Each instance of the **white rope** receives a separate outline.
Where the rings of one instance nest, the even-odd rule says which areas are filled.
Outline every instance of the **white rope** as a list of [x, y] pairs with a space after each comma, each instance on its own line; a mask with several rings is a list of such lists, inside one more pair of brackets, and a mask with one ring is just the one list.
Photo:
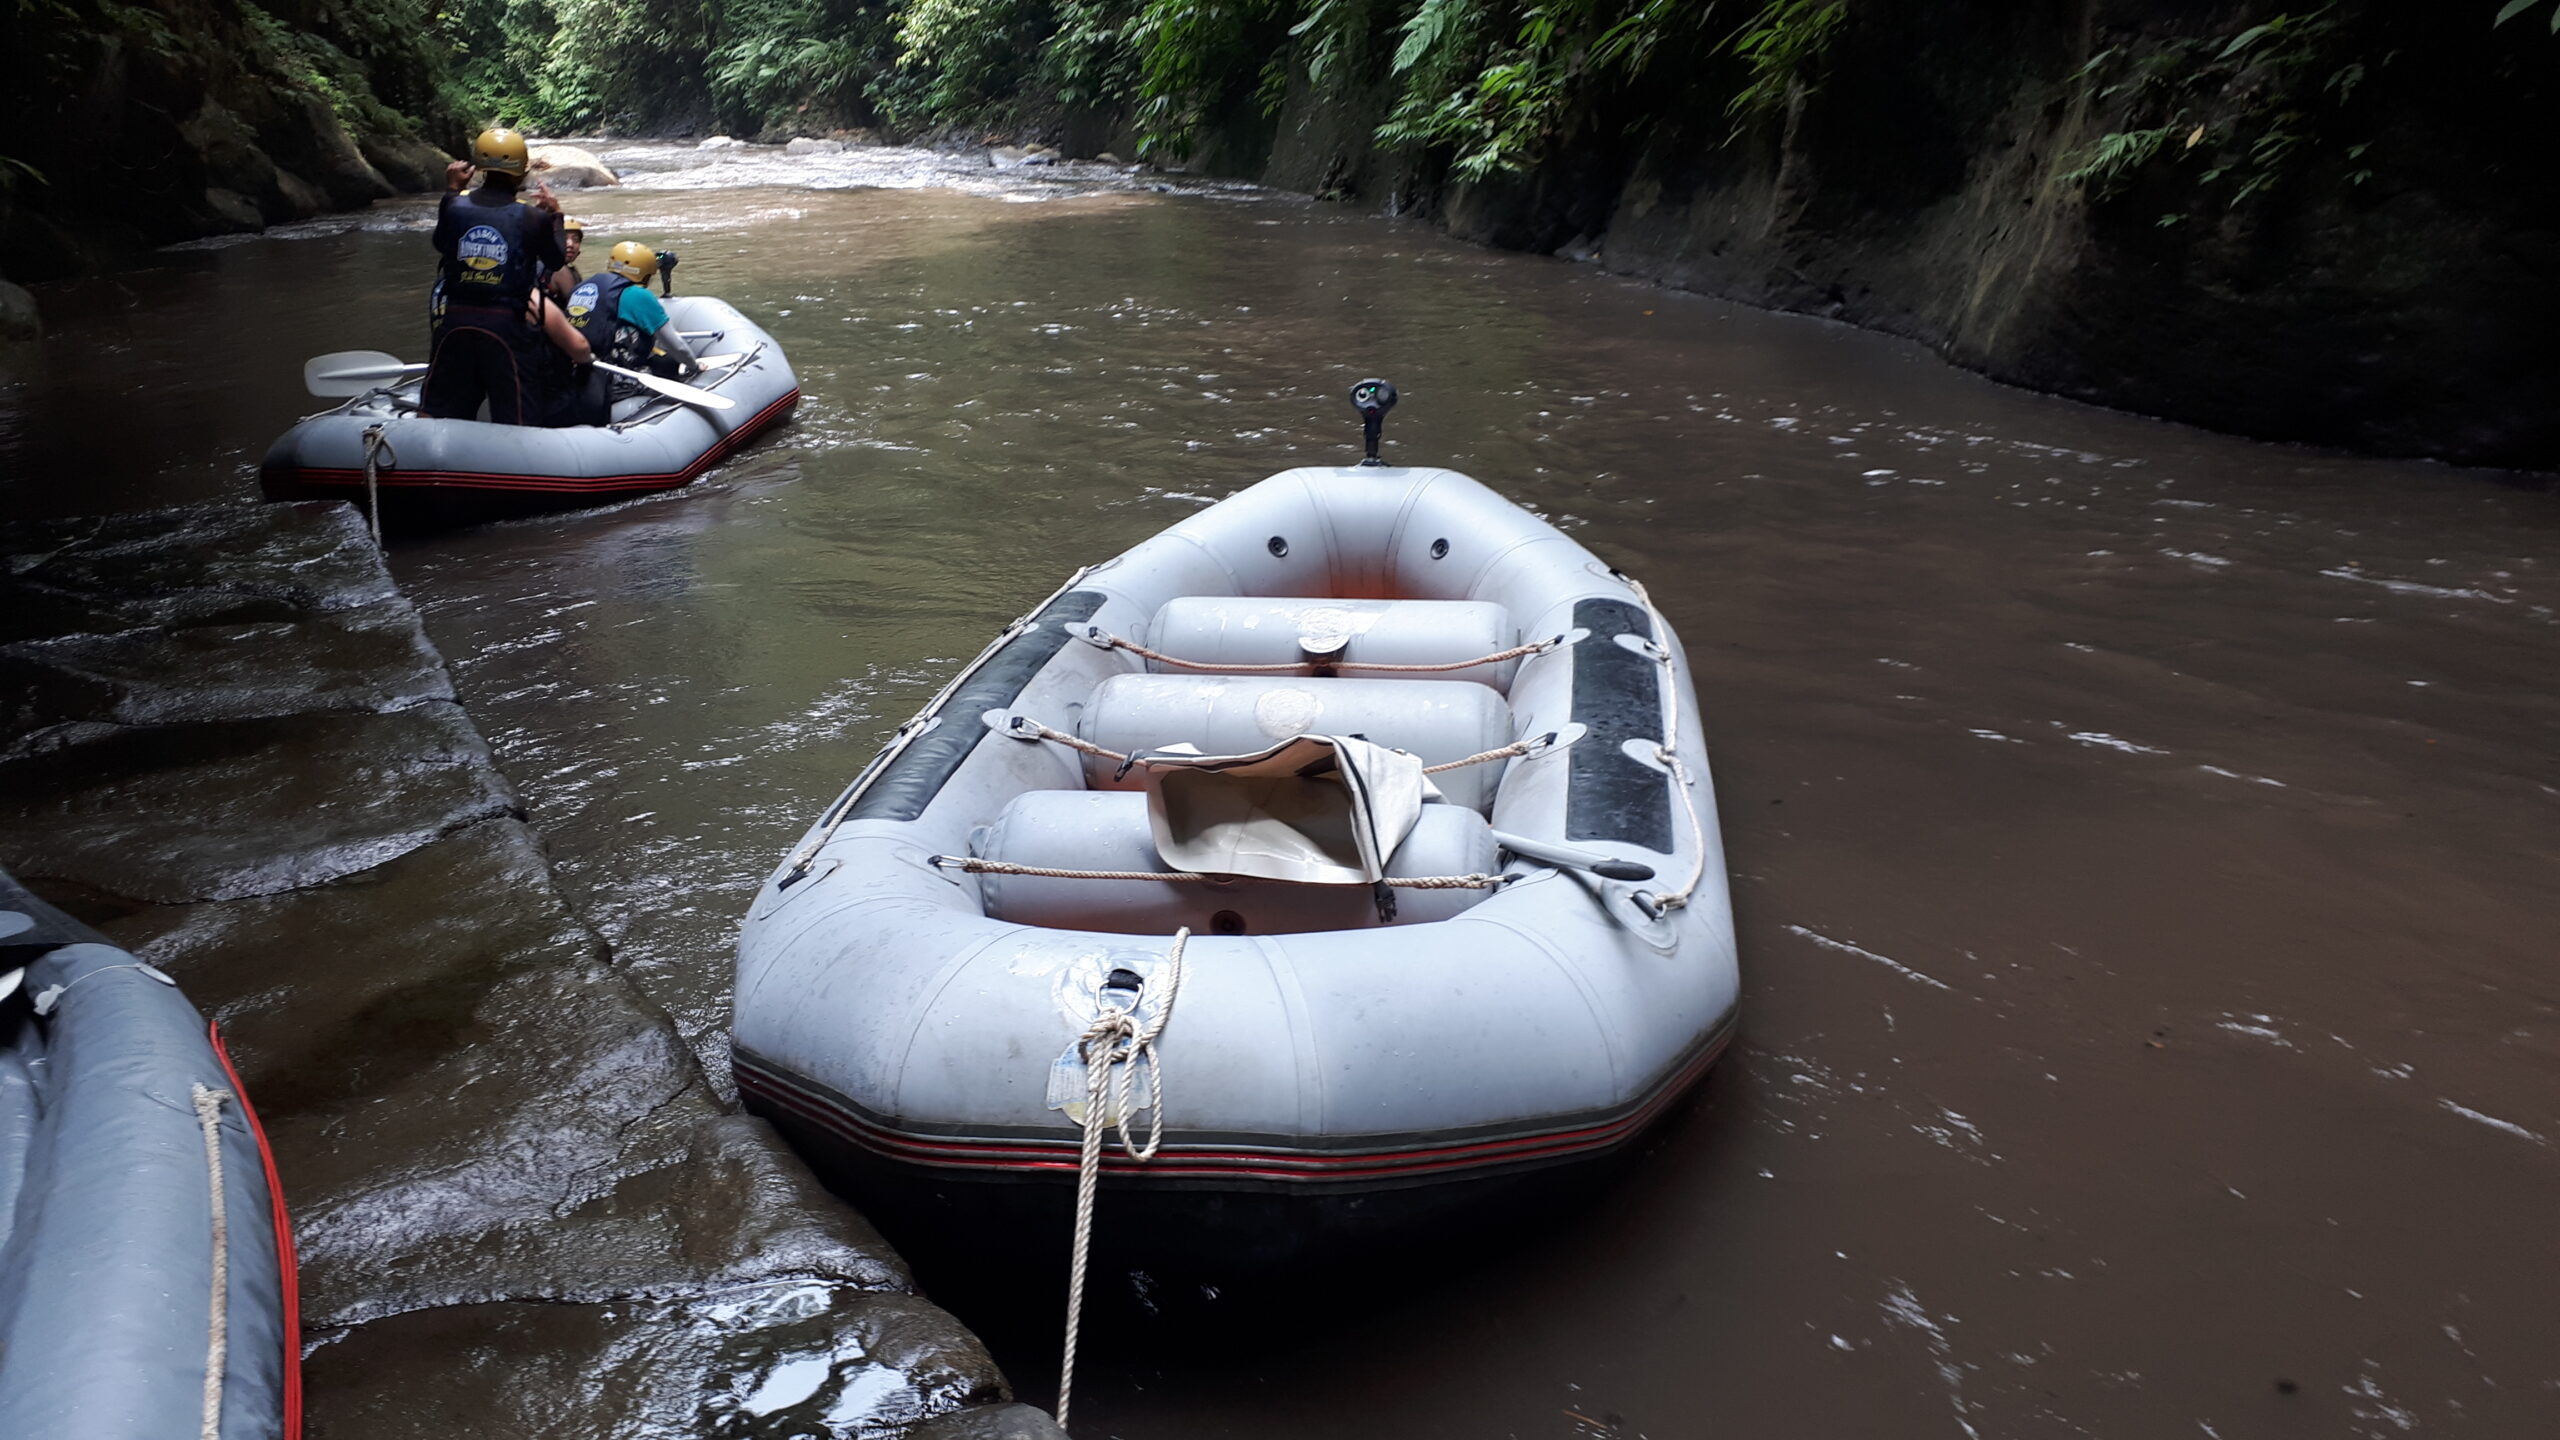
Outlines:
[[1312, 669], [1404, 673], [1448, 673], [1544, 653], [1566, 643], [1563, 635], [1525, 643], [1486, 655], [1460, 661], [1431, 663], [1402, 663], [1368, 662], [1338, 657], [1311, 658], [1285, 662], [1261, 663], [1194, 661], [1164, 654], [1096, 626], [1088, 628], [1084, 639], [1104, 649], [1122, 649], [1163, 666], [1203, 672], [1247, 674], [1304, 672]]
[[[364, 460], [368, 521], [371, 538], [379, 550], [382, 539], [377, 482], [378, 453], [391, 448], [382, 423], [377, 422], [367, 427], [363, 434]], [[396, 451], [392, 451], [392, 464], [397, 465]]]
[[[1028, 865], [977, 857], [937, 854], [927, 858], [930, 865], [971, 873], [1046, 878], [1220, 884], [1242, 882], [1281, 884], [1314, 884], [1329, 883], [1244, 874], [1212, 874], [1178, 871], [1090, 870]], [[1423, 890], [1500, 888], [1508, 878], [1502, 875], [1479, 872], [1461, 875], [1386, 877], [1377, 883], [1393, 888]]]
[[[1125, 766], [1142, 766], [1154, 763], [1147, 752], [1129, 753], [1119, 752], [1054, 728], [1025, 715], [1015, 714], [1006, 717], [1006, 734], [1061, 744], [1070, 749], [1102, 759], [1120, 762]], [[1553, 744], [1558, 737], [1552, 732], [1542, 736], [1519, 740], [1505, 746], [1476, 753], [1456, 760], [1423, 767], [1423, 774], [1438, 774], [1493, 761], [1531, 754]]]
[[1653, 897], [1652, 904], [1664, 913], [1685, 907], [1706, 876], [1705, 828], [1692, 793], [1695, 782], [1679, 751], [1679, 694], [1668, 625], [1646, 588], [1633, 578], [1621, 576], [1648, 613], [1654, 659], [1663, 669], [1665, 736], [1655, 752], [1657, 760], [1668, 769], [1687, 818], [1691, 834], [1692, 865], [1688, 879], [1678, 890]]
[[193, 1107], [203, 1133], [211, 1196], [212, 1272], [208, 1351], [204, 1384], [200, 1440], [220, 1440], [220, 1420], [224, 1378], [227, 1365], [228, 1248], [226, 1198], [220, 1138], [221, 1106], [232, 1094], [197, 1083], [191, 1089]]
[[[1123, 1150], [1140, 1164], [1153, 1159], [1162, 1144], [1166, 1090], [1163, 1066], [1155, 1044], [1169, 1019], [1181, 984], [1189, 927], [1175, 931], [1164, 968], [1165, 988], [1152, 1016], [1140, 1025], [1129, 1010], [1105, 998], [1095, 1019], [1078, 1042], [1086, 1068], [1087, 1096], [1081, 1148], [1068, 1301], [1056, 1418], [1062, 1431], [1068, 1425], [1104, 1133], [1116, 1121]], [[1132, 1143], [1128, 1132], [1135, 1069], [1142, 1061], [1148, 1069], [1149, 1137], [1143, 1148]], [[1118, 1077], [1114, 1108], [1104, 1103], [1116, 1069]]]

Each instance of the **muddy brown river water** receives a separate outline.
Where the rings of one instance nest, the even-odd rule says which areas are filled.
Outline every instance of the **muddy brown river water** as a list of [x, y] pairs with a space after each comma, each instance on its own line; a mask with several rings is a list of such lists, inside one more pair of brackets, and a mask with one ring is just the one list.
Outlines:
[[[957, 663], [1064, 574], [1276, 469], [1353, 453], [1347, 383], [1378, 372], [1403, 387], [1390, 455], [1462, 468], [1543, 512], [1653, 587], [1698, 668], [1747, 976], [1741, 1042], [1616, 1184], [1562, 1221], [1314, 1286], [1174, 1284], [1123, 1254], [1084, 1344], [1078, 1433], [1129, 1437], [2280, 1436], [2560, 1435], [2560, 493], [2511, 478], [2261, 446], [1991, 386], [1895, 340], [1653, 289], [1289, 196], [1230, 189], [1165, 194], [1095, 169], [1008, 176], [911, 155], [739, 162], [663, 167], [575, 206], [596, 233], [678, 248], [681, 286], [731, 298], [787, 347], [808, 397], [794, 424], [685, 493], [611, 510], [410, 541], [391, 557], [590, 918], [721, 1075], [732, 933], [752, 890], [804, 824]], [[56, 335], [0, 401], [7, 510], [42, 514], [254, 493], [255, 459], [297, 413], [301, 358], [353, 346], [419, 351], [427, 252], [414, 204], [47, 295]], [[898, 1232], [935, 1292], [988, 1338], [1029, 1399], [1054, 1385], [1057, 1276], [972, 1273], [968, 1237]]]

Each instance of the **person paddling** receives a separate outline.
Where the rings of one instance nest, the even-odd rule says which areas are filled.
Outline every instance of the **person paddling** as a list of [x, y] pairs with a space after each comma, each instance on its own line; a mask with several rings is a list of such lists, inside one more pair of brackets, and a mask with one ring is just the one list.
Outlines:
[[[494, 422], [540, 425], [559, 406], [559, 368], [532, 304], [541, 271], [566, 265], [559, 207], [546, 185], [534, 188], [529, 201], [518, 194], [529, 167], [526, 141], [518, 131], [501, 127], [484, 130], [474, 141], [472, 161], [451, 163], [432, 241], [442, 260], [436, 291], [441, 299], [421, 402], [423, 413], [432, 418], [473, 418], [484, 401]], [[482, 176], [479, 189], [464, 191], [475, 168]]]
[[[598, 359], [630, 369], [645, 369], [668, 379], [691, 380], [700, 366], [675, 329], [661, 301], [646, 288], [660, 266], [657, 253], [637, 241], [624, 241], [612, 247], [605, 273], [577, 285], [566, 305], [569, 322], [583, 335]], [[590, 366], [579, 407], [581, 424], [609, 424], [613, 401], [638, 390], [636, 384]]]

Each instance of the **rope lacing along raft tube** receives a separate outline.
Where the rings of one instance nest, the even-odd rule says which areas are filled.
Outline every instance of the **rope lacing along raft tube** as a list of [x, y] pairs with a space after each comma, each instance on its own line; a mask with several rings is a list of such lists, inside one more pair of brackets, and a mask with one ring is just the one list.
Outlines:
[[220, 1420], [224, 1379], [227, 1368], [229, 1264], [226, 1198], [220, 1132], [222, 1103], [231, 1098], [231, 1093], [196, 1083], [191, 1086], [192, 1105], [202, 1130], [210, 1185], [211, 1263], [211, 1293], [208, 1347], [199, 1440], [220, 1440]]
[[1329, 656], [1282, 662], [1256, 663], [1195, 661], [1165, 654], [1097, 626], [1088, 626], [1080, 638], [1101, 649], [1123, 650], [1157, 664], [1179, 669], [1213, 673], [1256, 674], [1304, 674], [1314, 671], [1352, 671], [1394, 673], [1450, 673], [1545, 653], [1568, 643], [1568, 636], [1562, 634], [1466, 660], [1432, 663], [1369, 662]]
[[1696, 782], [1679, 753], [1679, 702], [1676, 669], [1667, 622], [1642, 583], [1617, 571], [1610, 572], [1628, 586], [1647, 613], [1652, 634], [1647, 656], [1663, 668], [1665, 727], [1663, 740], [1655, 750], [1655, 759], [1667, 769], [1686, 816], [1691, 834], [1692, 867], [1688, 878], [1678, 890], [1662, 894], [1635, 892], [1635, 902], [1655, 918], [1686, 906], [1706, 876], [1705, 829], [1692, 792]]
[[[1159, 1152], [1164, 1134], [1165, 1073], [1156, 1043], [1170, 1018], [1184, 972], [1184, 953], [1191, 931], [1185, 926], [1174, 933], [1163, 970], [1166, 985], [1152, 1015], [1140, 1023], [1133, 1005], [1121, 1005], [1107, 987], [1100, 992], [1098, 1014], [1077, 1043], [1076, 1050], [1085, 1067], [1086, 1091], [1071, 1258], [1070, 1283], [1055, 1420], [1062, 1430], [1068, 1426], [1104, 1134], [1116, 1122], [1123, 1151], [1143, 1165]], [[1148, 1139], [1143, 1147], [1133, 1143], [1128, 1132], [1136, 1067], [1142, 1063], [1148, 1068]]]
[[[1001, 713], [1001, 732], [1015, 739], [1053, 742], [1100, 759], [1119, 762], [1123, 779], [1130, 768], [1147, 763], [1147, 752], [1127, 753], [1113, 750], [1017, 713]], [[1540, 754], [1558, 745], [1561, 733], [1554, 731], [1443, 763], [1423, 767], [1422, 774], [1438, 774], [1492, 761]], [[991, 712], [989, 723], [997, 726], [997, 712]]]
[[[1024, 865], [1012, 862], [946, 854], [929, 856], [927, 863], [939, 869], [953, 869], [968, 873], [1063, 879], [1221, 884], [1240, 883], [1293, 884], [1329, 883], [1237, 874], [1211, 874], [1183, 871], [1086, 870]], [[1514, 877], [1482, 873], [1458, 875], [1406, 877], [1386, 877], [1376, 883], [1395, 889], [1434, 890], [1499, 888]]]

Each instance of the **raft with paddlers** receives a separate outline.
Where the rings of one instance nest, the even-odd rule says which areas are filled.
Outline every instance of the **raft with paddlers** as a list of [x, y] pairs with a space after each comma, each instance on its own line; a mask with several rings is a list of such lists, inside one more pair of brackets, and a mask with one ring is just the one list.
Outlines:
[[615, 369], [641, 392], [615, 402], [609, 425], [550, 428], [425, 417], [418, 412], [418, 392], [426, 367], [378, 352], [351, 352], [314, 359], [305, 370], [313, 394], [346, 397], [343, 404], [303, 420], [271, 446], [261, 469], [262, 488], [269, 499], [348, 499], [393, 521], [450, 523], [603, 504], [687, 485], [793, 411], [800, 396], [796, 377], [774, 339], [729, 304], [714, 297], [680, 296], [663, 303], [703, 367], [688, 384], [641, 371]]
[[292, 1440], [300, 1434], [300, 1348], [293, 1253], [285, 1206], [264, 1135], [217, 1035], [169, 977], [0, 875], [0, 1436], [100, 1440]]

